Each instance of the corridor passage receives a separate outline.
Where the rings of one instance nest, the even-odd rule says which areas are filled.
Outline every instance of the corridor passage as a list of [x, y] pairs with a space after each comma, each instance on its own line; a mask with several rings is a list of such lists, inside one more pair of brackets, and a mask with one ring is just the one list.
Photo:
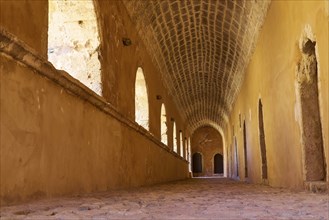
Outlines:
[[91, 194], [79, 196], [38, 201], [20, 205], [4, 207], [1, 208], [1, 219], [242, 219], [329, 219], [328, 194], [315, 194], [307, 192], [295, 192], [287, 189], [273, 188], [261, 185], [247, 184], [223, 178], [195, 178], [184, 181], [181, 181], [147, 187]]

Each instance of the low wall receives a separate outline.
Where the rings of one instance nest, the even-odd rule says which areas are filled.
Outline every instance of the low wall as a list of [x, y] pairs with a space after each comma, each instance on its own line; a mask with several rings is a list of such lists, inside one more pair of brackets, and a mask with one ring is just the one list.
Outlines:
[[1, 205], [11, 204], [30, 199], [124, 188], [146, 185], [168, 181], [183, 179], [188, 177], [188, 163], [170, 150], [151, 134], [135, 123], [124, 117], [102, 98], [98, 96], [86, 87], [63, 71], [58, 71], [49, 63], [7, 33], [1, 31], [0, 35], [2, 44], [0, 50], [1, 114], [1, 146]]

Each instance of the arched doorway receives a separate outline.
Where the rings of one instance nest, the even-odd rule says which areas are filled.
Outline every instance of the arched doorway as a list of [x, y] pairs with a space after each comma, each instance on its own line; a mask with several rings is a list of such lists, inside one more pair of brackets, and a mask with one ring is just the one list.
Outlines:
[[192, 169], [193, 173], [202, 173], [202, 155], [199, 153], [194, 153], [192, 159]]
[[216, 154], [214, 157], [214, 173], [217, 174], [222, 174], [223, 172], [223, 156], [220, 154]]

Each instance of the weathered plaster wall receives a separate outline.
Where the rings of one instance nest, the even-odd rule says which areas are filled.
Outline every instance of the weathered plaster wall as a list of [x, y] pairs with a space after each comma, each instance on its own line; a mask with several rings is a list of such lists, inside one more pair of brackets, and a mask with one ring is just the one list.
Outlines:
[[1, 62], [1, 167], [1, 198], [4, 203], [13, 202], [30, 197], [49, 196], [123, 188], [179, 179], [187, 177], [187, 166], [186, 162], [174, 156], [169, 152], [135, 131], [112, 118], [89, 103], [69, 93], [59, 86], [12, 60], [2, 57]]
[[219, 132], [215, 129], [209, 126], [199, 128], [193, 133], [191, 141], [191, 145], [192, 157], [194, 153], [201, 153], [202, 157], [202, 167], [203, 165], [202, 173], [195, 173], [192, 175], [197, 176], [213, 176], [214, 174], [214, 156], [218, 153], [224, 156], [223, 153], [223, 142], [222, 137]]
[[[303, 188], [303, 170], [301, 136], [298, 108], [296, 97], [296, 67], [301, 55], [298, 44], [306, 25], [310, 26], [315, 38], [318, 63], [319, 96], [323, 138], [327, 164], [329, 164], [328, 156], [328, 124], [328, 53], [329, 49], [328, 42], [328, 1], [273, 1], [271, 5], [257, 44], [256, 49], [246, 72], [246, 78], [234, 106], [230, 119], [230, 123], [225, 133], [231, 149], [233, 145], [233, 136], [237, 137], [239, 156], [239, 168], [240, 178], [244, 181], [243, 119], [245, 120], [247, 129], [248, 161], [249, 181], [261, 183], [261, 161], [258, 124], [258, 101], [260, 97], [263, 104], [265, 139], [267, 149], [268, 181], [270, 185], [297, 188]], [[241, 129], [239, 125], [239, 114], [241, 114]], [[232, 175], [233, 170], [231, 165], [230, 171]], [[327, 167], [327, 181], [329, 176]]]
[[[96, 1], [95, 5], [101, 31], [100, 61], [102, 66], [103, 95], [119, 114], [131, 121], [134, 121], [134, 89], [136, 70], [139, 65], [143, 68], [148, 89], [150, 109], [150, 130], [152, 138], [141, 134], [147, 132], [141, 128], [135, 129], [97, 108], [83, 97], [79, 97], [33, 70], [2, 54], [0, 63], [1, 93], [1, 203], [5, 204], [33, 198], [104, 190], [137, 186], [186, 178], [188, 174], [188, 163], [171, 152], [172, 142], [172, 118], [176, 120], [177, 132], [185, 129], [177, 110], [163, 87], [159, 74], [145, 48], [138, 38], [124, 7], [117, 1]], [[46, 57], [47, 51], [47, 1], [0, 1], [1, 15], [1, 27], [28, 45], [40, 55]], [[169, 148], [160, 143], [160, 109], [163, 101], [166, 105], [168, 124], [168, 132]], [[123, 47], [122, 37], [130, 37], [133, 43], [131, 47]], [[162, 100], [156, 100], [156, 95], [162, 95]]]

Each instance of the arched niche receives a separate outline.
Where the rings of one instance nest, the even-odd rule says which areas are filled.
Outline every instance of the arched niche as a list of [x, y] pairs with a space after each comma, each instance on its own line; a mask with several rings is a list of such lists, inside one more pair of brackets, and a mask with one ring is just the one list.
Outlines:
[[296, 74], [297, 96], [300, 117], [298, 118], [300, 124], [302, 140], [302, 145], [304, 172], [304, 179], [306, 182], [313, 181], [324, 181], [326, 178], [326, 166], [324, 149], [321, 118], [320, 113], [319, 93], [318, 82], [319, 69], [316, 50], [316, 41], [312, 33], [311, 27], [307, 25], [299, 43], [301, 56], [296, 69]]

